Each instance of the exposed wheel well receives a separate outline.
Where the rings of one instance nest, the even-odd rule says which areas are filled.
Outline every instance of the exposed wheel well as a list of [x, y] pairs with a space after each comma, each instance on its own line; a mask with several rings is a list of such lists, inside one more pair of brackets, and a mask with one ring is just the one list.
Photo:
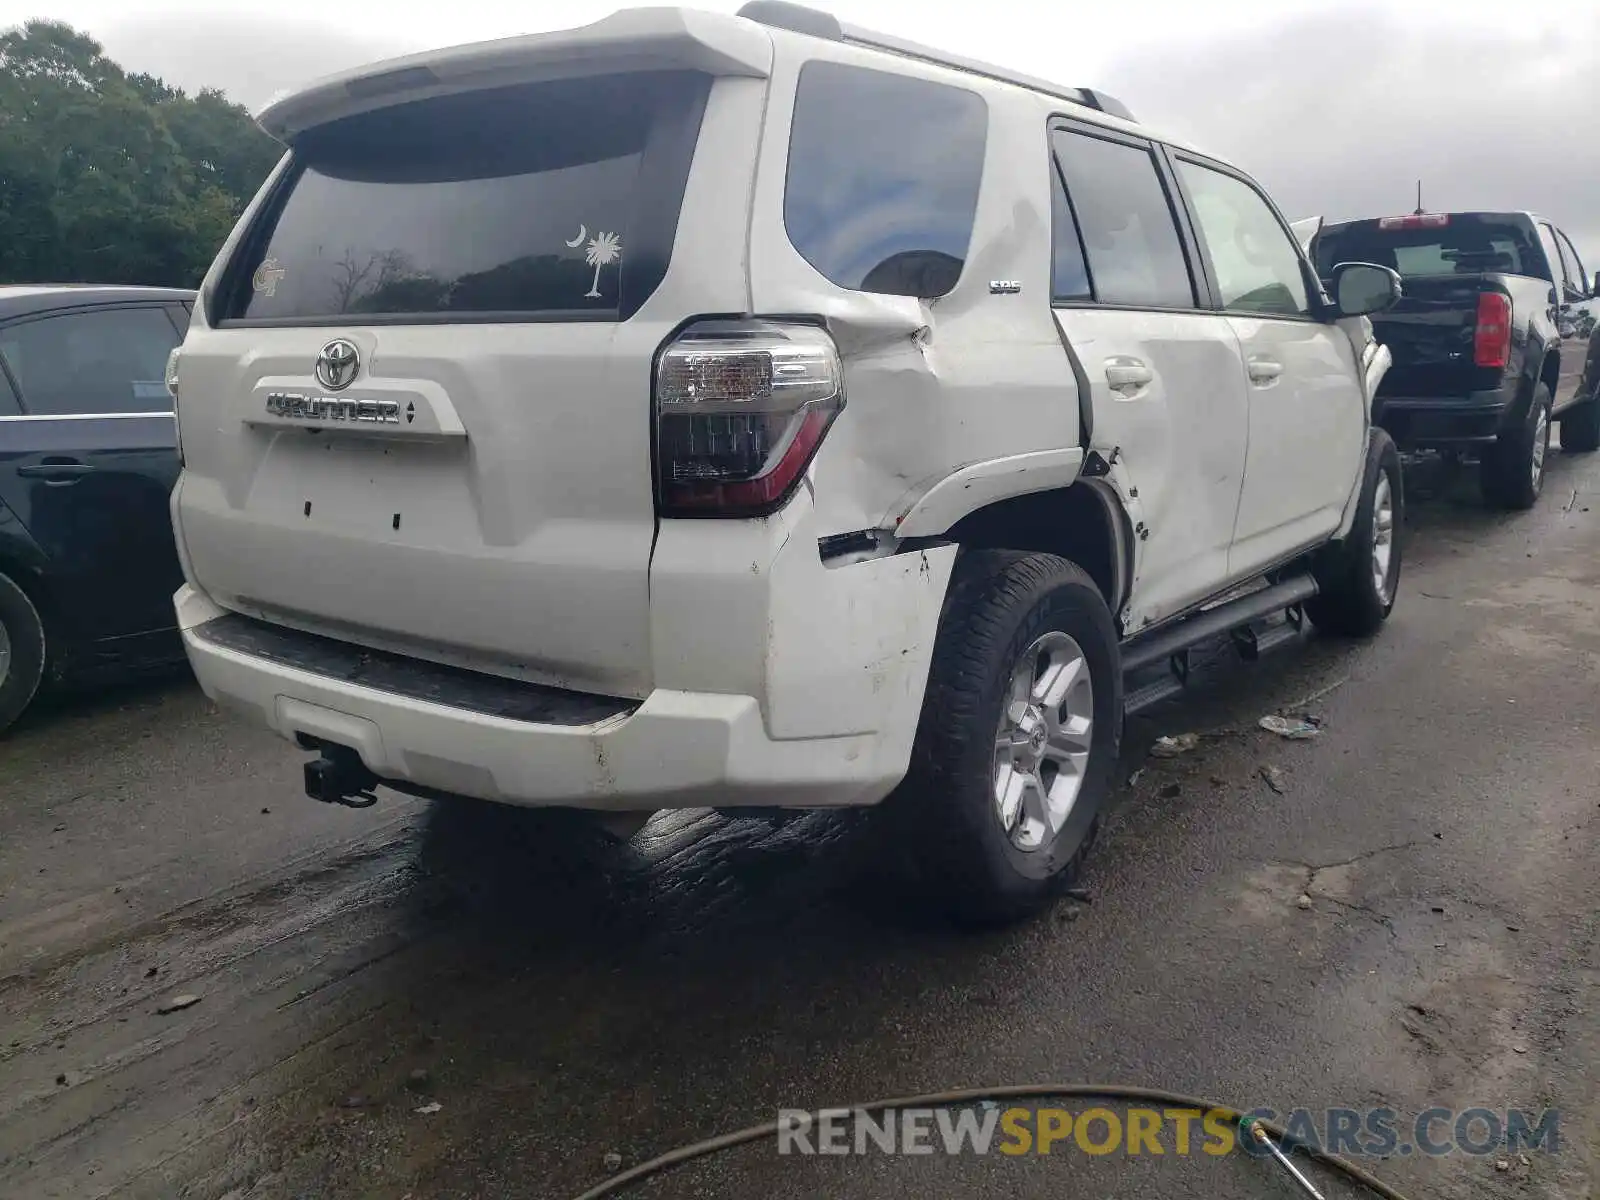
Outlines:
[[1540, 379], [1549, 389], [1553, 398], [1557, 390], [1560, 376], [1560, 361], [1559, 352], [1552, 352], [1546, 356], [1541, 370]]
[[1069, 487], [1009, 498], [990, 504], [963, 517], [945, 536], [960, 545], [977, 548], [1021, 550], [1054, 554], [1077, 564], [1091, 577], [1114, 614], [1121, 608], [1127, 588], [1126, 550], [1128, 536], [1116, 501], [1096, 484], [1080, 482]]

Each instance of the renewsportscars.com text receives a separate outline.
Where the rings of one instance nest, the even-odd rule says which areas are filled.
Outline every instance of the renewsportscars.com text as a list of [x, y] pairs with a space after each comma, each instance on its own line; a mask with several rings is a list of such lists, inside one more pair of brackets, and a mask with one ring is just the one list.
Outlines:
[[[1076, 1111], [1056, 1107], [984, 1106], [962, 1108], [908, 1108], [869, 1113], [851, 1109], [779, 1110], [777, 1137], [779, 1154], [1029, 1155], [1058, 1153], [1223, 1156], [1238, 1150], [1256, 1156], [1267, 1152], [1239, 1135], [1237, 1122], [1223, 1110], [1090, 1107]], [[1298, 1109], [1284, 1115], [1262, 1107], [1245, 1115], [1281, 1122], [1287, 1131], [1286, 1145], [1310, 1147], [1349, 1157], [1436, 1156], [1458, 1153], [1480, 1156], [1534, 1151], [1555, 1154], [1559, 1149], [1559, 1111], [1494, 1110], [1480, 1107], [1459, 1110], [1437, 1107], [1407, 1118], [1392, 1109]]]

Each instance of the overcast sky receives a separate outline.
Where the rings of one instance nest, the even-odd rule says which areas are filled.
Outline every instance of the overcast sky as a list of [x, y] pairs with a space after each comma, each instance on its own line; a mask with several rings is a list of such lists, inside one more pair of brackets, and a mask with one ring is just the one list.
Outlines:
[[[1534, 208], [1566, 227], [1591, 269], [1600, 264], [1600, 140], [1592, 125], [1600, 106], [1600, 6], [1588, 0], [1523, 7], [1500, 0], [1239, 0], [988, 0], [983, 4], [930, 3], [924, 0], [813, 0], [849, 21], [1071, 84], [1099, 86], [1124, 100], [1139, 118], [1231, 159], [1265, 182], [1291, 219], [1320, 213], [1332, 218], [1410, 211], [1419, 175], [1428, 208]], [[37, 16], [64, 20], [96, 36], [119, 61], [189, 89], [216, 85], [253, 108], [277, 90], [343, 67], [411, 50], [585, 23], [623, 4], [589, 0], [539, 4], [465, 0], [412, 7], [400, 0], [235, 0], [226, 14], [211, 0], [0, 0], [0, 28]], [[733, 11], [742, 0], [701, 0], [699, 7]]]

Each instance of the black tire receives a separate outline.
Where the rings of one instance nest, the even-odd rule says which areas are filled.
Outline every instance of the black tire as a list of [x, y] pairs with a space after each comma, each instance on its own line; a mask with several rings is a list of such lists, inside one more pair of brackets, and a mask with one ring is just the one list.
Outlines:
[[26, 594], [7, 576], [0, 574], [0, 694], [0, 733], [12, 725], [34, 698], [44, 674], [46, 648], [45, 633], [39, 614]]
[[1542, 383], [1535, 386], [1526, 414], [1515, 428], [1504, 431], [1484, 454], [1480, 465], [1482, 490], [1486, 500], [1494, 507], [1507, 510], [1525, 510], [1533, 507], [1542, 491], [1549, 442], [1551, 395], [1549, 388]]
[[[1106, 604], [1092, 580], [1077, 566], [1057, 556], [1009, 551], [965, 551], [956, 564], [938, 633], [910, 770], [903, 784], [885, 803], [885, 827], [910, 856], [933, 901], [958, 923], [996, 925], [1031, 915], [1072, 882], [1092, 846], [1111, 784], [1121, 736], [1122, 678], [1118, 635]], [[1053, 711], [1056, 719], [1073, 703], [1093, 716], [1077, 795], [1053, 837], [1027, 819], [1016, 821], [1017, 841], [1026, 841], [1027, 827], [1038, 830], [1036, 847], [1021, 847], [1002, 824], [996, 793], [996, 742], [1005, 706], [1003, 698], [1030, 647], [1045, 639], [1058, 643], [1049, 650], [1067, 659], [1078, 653], [1088, 670], [1092, 696], [1075, 686]], [[1038, 774], [1051, 791], [1063, 773], [1041, 763]], [[1028, 705], [1030, 717], [1050, 707]]]
[[[1343, 540], [1324, 547], [1313, 562], [1313, 573], [1320, 590], [1306, 605], [1307, 614], [1319, 629], [1338, 636], [1367, 637], [1378, 631], [1393, 610], [1401, 572], [1401, 537], [1404, 515], [1403, 475], [1398, 451], [1390, 436], [1379, 428], [1370, 431], [1360, 496], [1350, 532]], [[1378, 552], [1385, 543], [1388, 548], [1384, 584], [1378, 584]], [[1386, 490], [1388, 518], [1386, 529], [1379, 498]]]
[[1596, 395], [1568, 409], [1560, 418], [1560, 444], [1563, 451], [1569, 453], [1589, 453], [1600, 449], [1600, 385], [1596, 385]]

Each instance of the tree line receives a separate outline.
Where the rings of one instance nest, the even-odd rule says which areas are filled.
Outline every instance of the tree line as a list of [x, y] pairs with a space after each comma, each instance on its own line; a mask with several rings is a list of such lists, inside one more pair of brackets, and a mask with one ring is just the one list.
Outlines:
[[244, 109], [213, 89], [190, 96], [151, 75], [125, 71], [90, 37], [58, 22], [33, 21], [0, 34], [0, 283], [89, 282], [195, 287], [243, 208], [282, 153], [282, 147], [259, 128]]

